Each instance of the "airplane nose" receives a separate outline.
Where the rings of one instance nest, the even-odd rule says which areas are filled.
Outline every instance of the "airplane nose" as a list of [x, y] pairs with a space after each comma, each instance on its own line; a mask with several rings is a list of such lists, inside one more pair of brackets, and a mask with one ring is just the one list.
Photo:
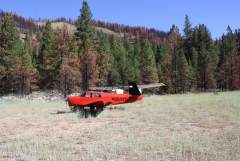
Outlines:
[[69, 104], [67, 105], [71, 105], [71, 97], [69, 96], [67, 96], [65, 100], [66, 102], [67, 103]]

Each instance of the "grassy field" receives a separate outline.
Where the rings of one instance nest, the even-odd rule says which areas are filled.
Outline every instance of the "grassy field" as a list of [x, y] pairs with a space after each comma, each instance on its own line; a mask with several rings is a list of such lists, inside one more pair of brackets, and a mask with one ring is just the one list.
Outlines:
[[103, 112], [96, 118], [81, 119], [77, 113], [71, 113], [67, 107], [64, 101], [58, 101], [46, 102], [38, 100], [34, 100], [30, 101], [22, 99], [16, 99], [12, 100], [0, 98], [0, 160], [5, 161], [9, 160], [28, 161], [42, 160], [57, 161], [69, 161], [73, 160], [86, 161], [123, 161], [127, 160], [134, 161], [219, 161], [236, 161], [240, 160], [240, 92], [227, 92], [216, 94], [211, 93], [199, 94], [173, 95], [163, 96], [151, 96], [147, 97], [141, 102], [120, 106], [114, 109], [108, 109]]

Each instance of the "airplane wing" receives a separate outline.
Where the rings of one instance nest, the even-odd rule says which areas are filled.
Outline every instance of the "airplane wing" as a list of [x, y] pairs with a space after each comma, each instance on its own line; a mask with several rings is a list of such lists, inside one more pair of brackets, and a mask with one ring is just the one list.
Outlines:
[[104, 91], [111, 91], [115, 89], [117, 89], [117, 87], [106, 87], [102, 86], [104, 87], [90, 87], [91, 90], [95, 90]]
[[[90, 87], [91, 90], [108, 91], [112, 91], [116, 89], [127, 89], [129, 88], [128, 84], [127, 86], [111, 86], [95, 87]], [[159, 87], [166, 86], [165, 84], [161, 83], [154, 83], [154, 84], [138, 85], [137, 86], [142, 89], [154, 88]]]
[[154, 88], [158, 87], [167, 86], [163, 83], [155, 83], [153, 84], [139, 85], [137, 86], [142, 89]]

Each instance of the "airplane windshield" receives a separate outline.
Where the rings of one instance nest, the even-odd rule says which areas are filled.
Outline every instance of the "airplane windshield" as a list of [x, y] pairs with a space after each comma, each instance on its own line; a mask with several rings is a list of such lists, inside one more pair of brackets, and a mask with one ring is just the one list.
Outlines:
[[82, 97], [101, 97], [101, 94], [99, 93], [91, 93], [85, 92], [81, 92], [80, 95]]
[[100, 97], [102, 96], [98, 93], [94, 93], [93, 92], [92, 97]]
[[101, 97], [101, 94], [99, 93], [91, 93], [85, 92], [81, 92], [80, 95], [82, 97]]
[[81, 97], [85, 97], [86, 93], [87, 92], [81, 92], [80, 95]]
[[91, 97], [91, 93], [87, 93], [86, 92], [85, 97]]

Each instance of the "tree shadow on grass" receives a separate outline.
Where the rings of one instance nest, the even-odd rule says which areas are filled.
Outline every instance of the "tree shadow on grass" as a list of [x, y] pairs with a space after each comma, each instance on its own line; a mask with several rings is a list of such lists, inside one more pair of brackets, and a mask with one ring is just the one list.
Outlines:
[[76, 113], [79, 118], [88, 118], [90, 117], [95, 118], [103, 111], [96, 112], [92, 112], [89, 110], [82, 111], [82, 110], [71, 111], [70, 109], [70, 111], [64, 110], [58, 110], [57, 112], [49, 113], [52, 115], [61, 115], [65, 114]]
[[115, 110], [122, 111], [126, 110], [126, 107], [122, 106], [113, 106], [106, 108], [109, 110]]
[[51, 113], [53, 115], [65, 114], [70, 113], [76, 113], [72, 111], [60, 110], [59, 111]]

